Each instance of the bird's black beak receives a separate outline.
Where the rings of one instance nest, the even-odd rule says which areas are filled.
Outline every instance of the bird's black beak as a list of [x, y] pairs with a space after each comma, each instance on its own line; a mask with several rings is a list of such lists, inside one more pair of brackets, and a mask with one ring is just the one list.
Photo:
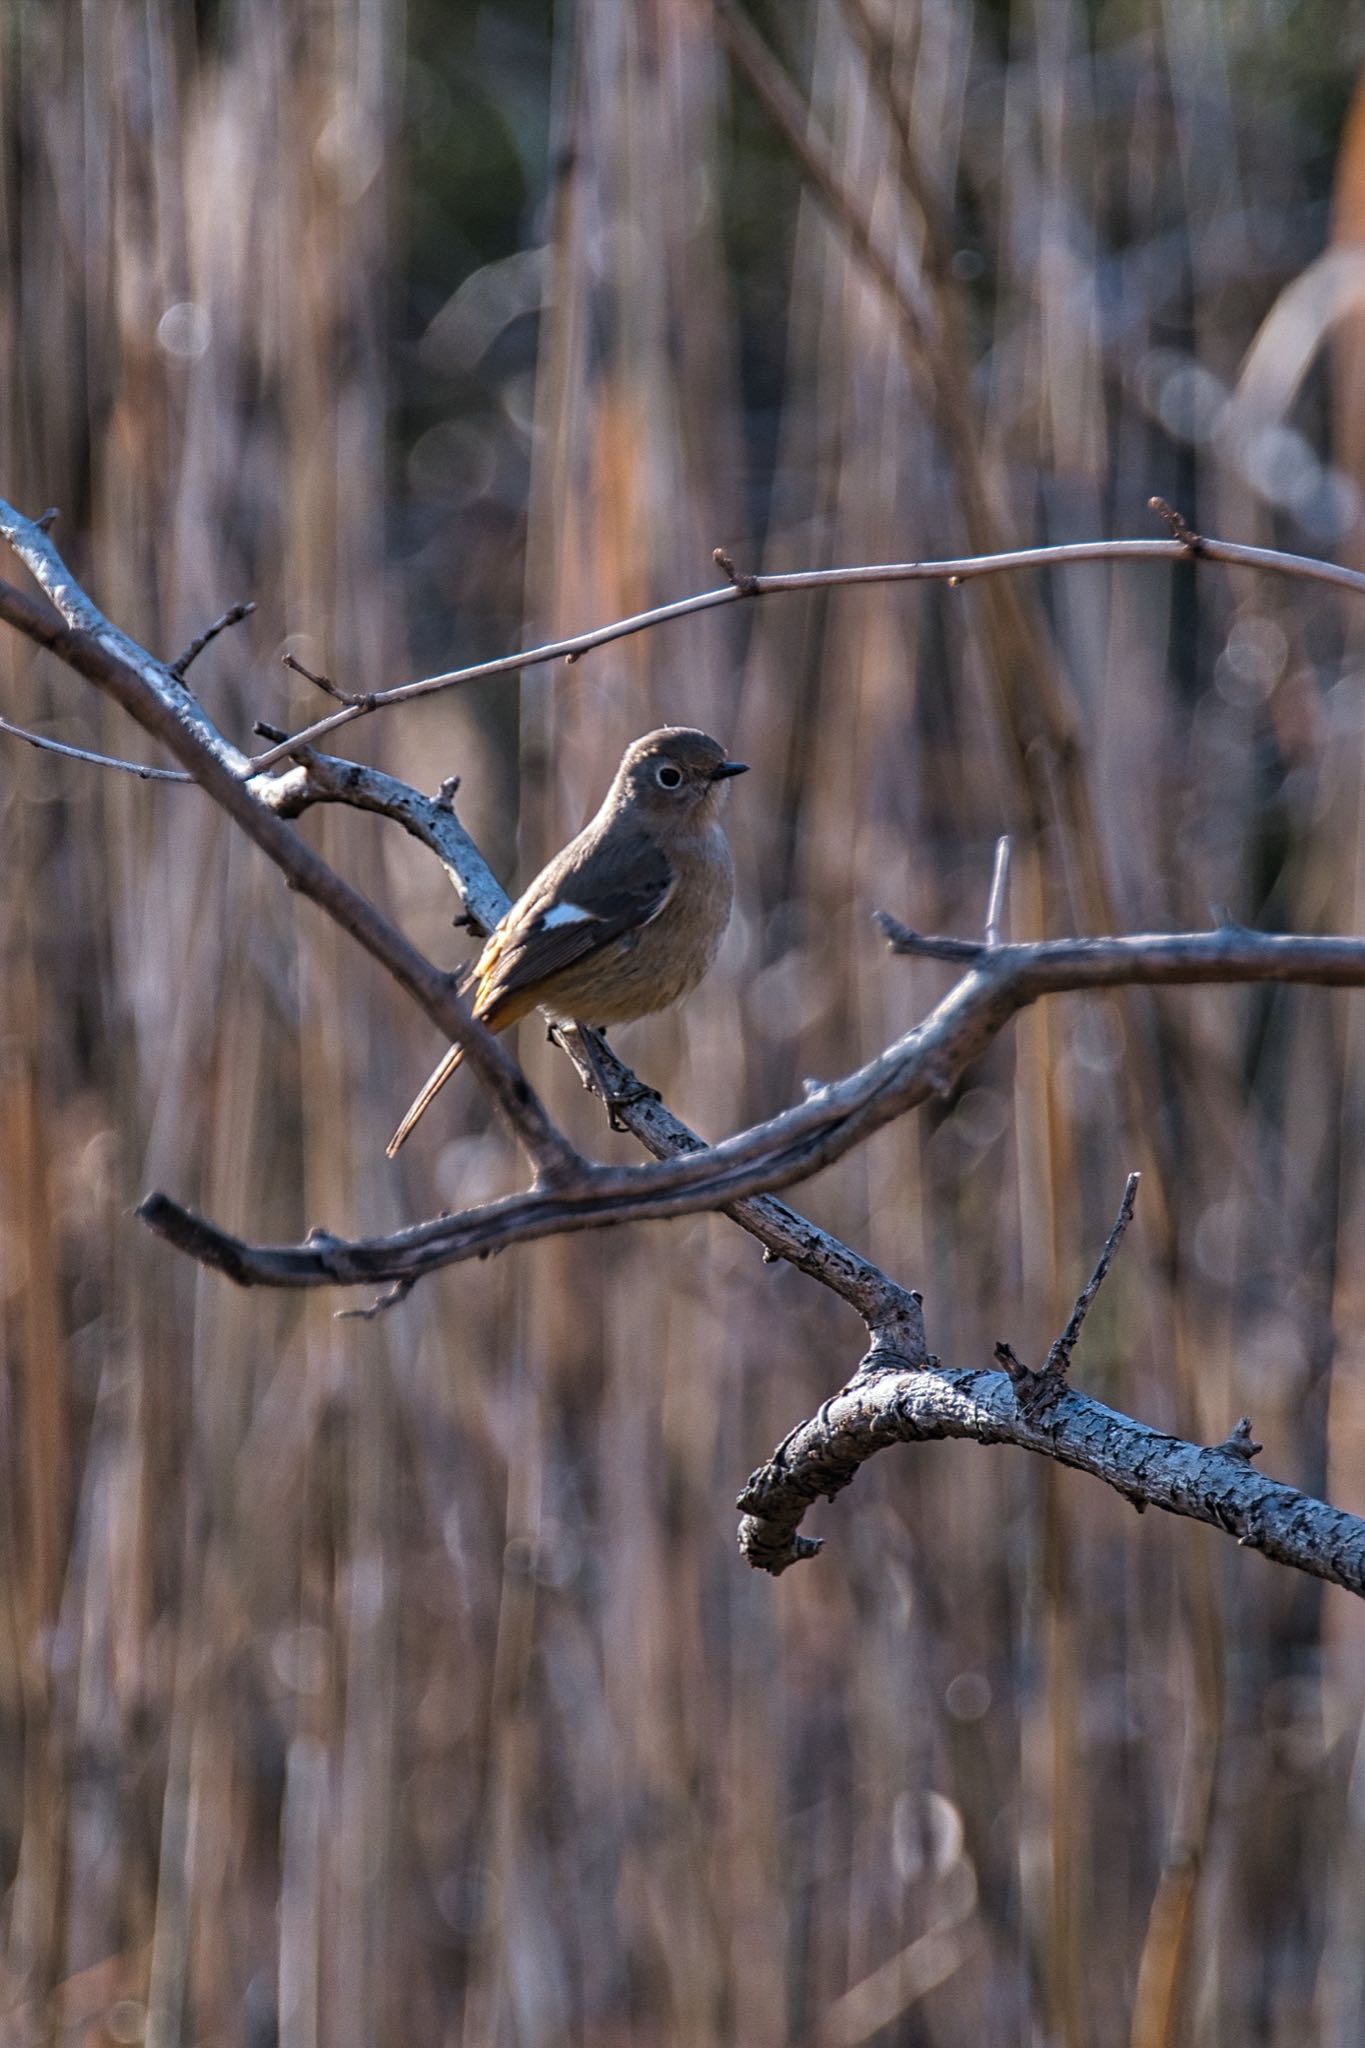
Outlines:
[[711, 776], [712, 781], [727, 779], [748, 772], [748, 764], [736, 761], [726, 760], [714, 769]]

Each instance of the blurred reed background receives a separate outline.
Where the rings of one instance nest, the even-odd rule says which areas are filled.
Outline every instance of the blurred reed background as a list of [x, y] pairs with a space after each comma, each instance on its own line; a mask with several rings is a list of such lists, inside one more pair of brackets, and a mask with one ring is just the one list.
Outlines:
[[[382, 1142], [438, 1051], [428, 1027], [197, 795], [0, 743], [1, 1858], [5, 2041], [691, 2048], [1356, 2045], [1365, 2035], [1365, 1625], [1351, 1600], [1016, 1454], [953, 1444], [885, 1455], [822, 1517], [827, 1553], [774, 1584], [740, 1566], [732, 1496], [751, 1468], [853, 1368], [861, 1332], [844, 1309], [716, 1218], [546, 1244], [438, 1277], [377, 1322], [333, 1322], [334, 1300], [238, 1293], [150, 1240], [129, 1209], [155, 1183], [253, 1237], [379, 1229], [514, 1185], [518, 1170], [471, 1084], [449, 1091], [394, 1170]], [[239, 597], [259, 607], [193, 674], [231, 735], [318, 711], [284, 649], [358, 689], [497, 653], [704, 586], [714, 544], [771, 569], [1151, 530], [1150, 492], [1229, 536], [1365, 559], [1365, 101], [1352, 102], [1361, 28], [1327, 0], [810, 0], [745, 16], [695, 0], [407, 0], [11, 0], [0, 22], [0, 484], [25, 509], [61, 505], [60, 542], [113, 618], [166, 655]], [[756, 769], [731, 803], [741, 897], [721, 965], [683, 1013], [626, 1034], [622, 1050], [714, 1136], [866, 1057], [938, 996], [946, 970], [887, 959], [869, 921], [879, 905], [926, 929], [978, 929], [996, 832], [1016, 834], [1015, 934], [1243, 921], [1318, 931], [1365, 929], [1362, 614], [1313, 586], [1122, 565], [984, 585], [821, 592], [695, 618], [561, 667], [445, 695], [354, 728], [354, 751], [429, 788], [458, 771], [462, 813], [507, 881], [526, 875], [595, 805], [623, 741], [665, 719], [709, 726]], [[1035, 1356], [1060, 1325], [1134, 1164], [1146, 1169], [1138, 1220], [1076, 1359], [1087, 1390], [1206, 1441], [1250, 1411], [1271, 1472], [1365, 1512], [1365, 1059], [1358, 1001], [1260, 989], [1054, 1003], [1022, 1020], [949, 1102], [893, 1128], [795, 1198], [926, 1294], [932, 1344], [949, 1363], [985, 1363], [996, 1336]], [[342, 812], [301, 827], [443, 962], [467, 950], [435, 864], [377, 821]], [[9, 638], [0, 647], [4, 714], [63, 739], [145, 759], [138, 734], [72, 677]], [[559, 1113], [603, 1156], [630, 1157], [528, 1025], [520, 1049]]]

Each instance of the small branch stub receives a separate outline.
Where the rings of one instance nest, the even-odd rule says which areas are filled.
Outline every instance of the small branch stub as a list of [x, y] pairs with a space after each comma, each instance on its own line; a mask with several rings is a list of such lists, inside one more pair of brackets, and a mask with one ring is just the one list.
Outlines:
[[1001, 944], [1004, 908], [1008, 884], [1011, 853], [1011, 842], [1008, 835], [1002, 834], [996, 841], [984, 930], [985, 945], [990, 948]]
[[738, 571], [732, 558], [722, 548], [715, 548], [712, 557], [715, 564], [738, 591], [745, 596], [755, 596], [760, 593], [761, 585], [758, 577], [751, 573], [742, 573]]
[[1229, 1435], [1220, 1443], [1212, 1448], [1225, 1454], [1236, 1457], [1249, 1464], [1264, 1448], [1263, 1444], [1255, 1439], [1249, 1417], [1243, 1416], [1238, 1419]]
[[1158, 513], [1170, 529], [1173, 538], [1177, 540], [1191, 556], [1197, 557], [1203, 553], [1203, 543], [1200, 537], [1190, 528], [1180, 512], [1159, 495], [1154, 495], [1148, 499], [1149, 508]]

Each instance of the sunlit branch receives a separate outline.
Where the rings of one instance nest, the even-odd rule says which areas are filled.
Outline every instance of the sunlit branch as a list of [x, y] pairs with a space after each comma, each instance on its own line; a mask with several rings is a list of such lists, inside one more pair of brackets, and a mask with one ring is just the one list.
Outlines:
[[593, 649], [690, 615], [747, 600], [796, 591], [901, 582], [945, 582], [957, 586], [982, 577], [1108, 561], [1142, 563], [1199, 560], [1315, 581], [1356, 596], [1365, 596], [1365, 573], [1300, 555], [1187, 533], [1162, 539], [1103, 539], [940, 560], [874, 564], [759, 575], [735, 573], [726, 584], [572, 635], [487, 661], [436, 674], [356, 698], [255, 757], [251, 766], [258, 772], [284, 760], [299, 743], [312, 743], [375, 711], [472, 682], [587, 653]]

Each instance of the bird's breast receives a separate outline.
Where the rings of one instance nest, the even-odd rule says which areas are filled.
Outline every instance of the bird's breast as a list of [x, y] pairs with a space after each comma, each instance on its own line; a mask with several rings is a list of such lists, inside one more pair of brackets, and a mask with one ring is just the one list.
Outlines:
[[677, 879], [662, 909], [653, 919], [604, 948], [601, 954], [555, 979], [554, 1006], [566, 1016], [605, 1026], [628, 1022], [671, 1006], [693, 990], [712, 964], [728, 925], [733, 895], [733, 864], [723, 832], [716, 828], [668, 851]]

